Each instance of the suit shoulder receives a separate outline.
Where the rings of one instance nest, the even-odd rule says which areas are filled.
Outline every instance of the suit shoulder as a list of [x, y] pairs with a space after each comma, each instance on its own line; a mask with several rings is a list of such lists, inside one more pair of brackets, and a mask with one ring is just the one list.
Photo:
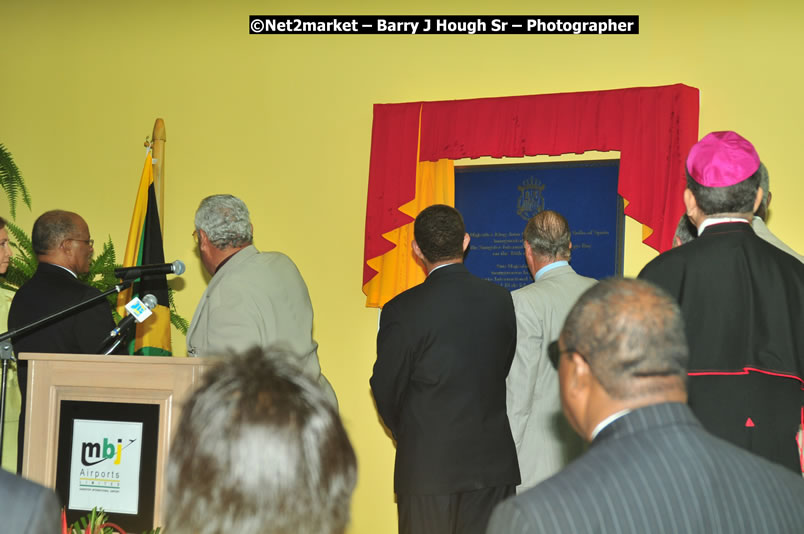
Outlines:
[[690, 242], [680, 247], [674, 248], [661, 253], [644, 266], [638, 275], [638, 278], [645, 279], [653, 281], [658, 274], [663, 272], [668, 269], [673, 269], [684, 264], [688, 255], [684, 249], [694, 243]]
[[423, 297], [423, 284], [419, 284], [400, 293], [391, 299], [382, 307], [383, 313], [387, 311], [393, 311], [405, 308], [416, 303]]

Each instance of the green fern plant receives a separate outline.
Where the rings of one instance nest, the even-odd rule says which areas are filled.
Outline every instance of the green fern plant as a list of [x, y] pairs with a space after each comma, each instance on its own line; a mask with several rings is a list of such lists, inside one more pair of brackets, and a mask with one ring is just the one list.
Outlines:
[[31, 201], [29, 193], [10, 152], [0, 142], [0, 187], [6, 193], [9, 203], [12, 220], [16, 218], [16, 211], [17, 201], [20, 196], [27, 207], [31, 209]]
[[[11, 246], [15, 251], [4, 279], [0, 279], [0, 287], [15, 291], [32, 277], [38, 267], [38, 261], [30, 238], [25, 231], [11, 221], [7, 221], [6, 227], [9, 234]], [[90, 264], [89, 272], [85, 275], [79, 276], [82, 280], [103, 292], [115, 286], [119, 281], [114, 275], [114, 269], [122, 266], [116, 263], [116, 255], [113, 243], [110, 236], [103, 246], [101, 252], [94, 257]], [[0, 143], [0, 187], [6, 192], [9, 202], [12, 219], [15, 219], [17, 198], [21, 197], [26, 206], [31, 207], [31, 199], [17, 167], [7, 149]], [[168, 289], [171, 323], [185, 336], [190, 323], [179, 314], [173, 299], [173, 289]], [[117, 294], [108, 296], [116, 321], [122, 319], [116, 311]]]

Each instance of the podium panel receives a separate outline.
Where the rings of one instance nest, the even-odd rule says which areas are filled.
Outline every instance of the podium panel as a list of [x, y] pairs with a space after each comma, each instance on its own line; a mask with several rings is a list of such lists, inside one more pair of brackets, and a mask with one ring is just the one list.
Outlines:
[[[90, 507], [95, 499], [100, 507], [109, 508], [110, 494], [123, 503], [121, 510], [136, 507], [152, 518], [146, 519], [149, 528], [161, 525], [161, 505], [165, 484], [164, 474], [172, 439], [179, 421], [183, 402], [199, 381], [203, 373], [215, 361], [207, 359], [24, 353], [18, 357], [29, 361], [23, 470], [24, 477], [58, 490], [67, 507], [71, 502]], [[120, 461], [124, 457], [142, 461], [143, 482], [126, 470], [131, 465]], [[114, 428], [116, 439], [102, 429]], [[72, 461], [74, 477], [70, 477]], [[141, 516], [136, 531], [140, 531]], [[65, 434], [60, 437], [60, 427]]]

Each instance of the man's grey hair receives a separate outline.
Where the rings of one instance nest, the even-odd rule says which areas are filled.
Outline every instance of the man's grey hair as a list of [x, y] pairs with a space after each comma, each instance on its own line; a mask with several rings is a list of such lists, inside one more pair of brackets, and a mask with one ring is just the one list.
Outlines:
[[562, 338], [567, 349], [581, 354], [588, 363], [592, 373], [607, 393], [614, 399], [631, 399], [661, 392], [668, 389], [685, 389], [689, 355], [682, 316], [678, 305], [664, 290], [649, 282], [641, 280], [610, 278], [598, 283], [583, 294], [572, 308], [563, 327]]
[[284, 351], [265, 352], [256, 347], [245, 354], [230, 356], [205, 372], [201, 385], [185, 404], [170, 454], [167, 470], [166, 515], [165, 532], [173, 534], [343, 534], [349, 521], [350, 503], [357, 476], [356, 456], [339, 416], [317, 383], [302, 373]]
[[232, 195], [220, 194], [209, 196], [202, 200], [195, 216], [195, 224], [196, 230], [203, 230], [212, 245], [219, 249], [224, 249], [228, 247], [239, 247], [250, 245], [253, 240], [252, 227], [248, 209], [243, 201]]
[[550, 210], [545, 210], [532, 217], [527, 224], [523, 234], [524, 239], [530, 246], [532, 251], [538, 256], [569, 261], [571, 257], [570, 243], [571, 239], [571, 232], [567, 221], [560, 213]]

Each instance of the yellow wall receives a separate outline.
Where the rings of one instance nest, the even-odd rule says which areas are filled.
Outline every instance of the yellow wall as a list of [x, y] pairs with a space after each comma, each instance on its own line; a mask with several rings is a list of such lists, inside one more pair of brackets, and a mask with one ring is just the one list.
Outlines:
[[[0, 139], [13, 153], [34, 197], [33, 213], [22, 212], [17, 221], [29, 229], [35, 215], [58, 206], [83, 213], [96, 240], [110, 236], [122, 251], [143, 156], [142, 142], [159, 116], [167, 125], [166, 259], [182, 258], [189, 270], [176, 285], [178, 307], [189, 318], [206, 284], [191, 240], [192, 216], [201, 197], [225, 191], [243, 197], [252, 210], [258, 247], [287, 252], [297, 263], [309, 286], [316, 313], [315, 334], [320, 343], [321, 365], [338, 392], [344, 418], [360, 458], [360, 480], [354, 500], [352, 534], [394, 533], [396, 517], [392, 491], [393, 447], [379, 425], [367, 383], [373, 362], [377, 312], [363, 307], [361, 284], [364, 219], [373, 103], [470, 98], [686, 83], [701, 89], [701, 132], [733, 128], [753, 141], [771, 172], [774, 198], [770, 227], [794, 248], [804, 251], [804, 235], [800, 231], [800, 126], [804, 121], [799, 92], [803, 80], [797, 61], [804, 43], [800, 28], [804, 5], [786, 1], [590, 1], [554, 3], [523, 1], [422, 1], [365, 3], [352, 0], [310, 2], [204, 1], [75, 2], [4, 0], [0, 5], [2, 80], [0, 84]], [[638, 14], [642, 33], [630, 36], [249, 36], [248, 14], [339, 14]], [[653, 254], [639, 243], [639, 227], [627, 225], [626, 273], [634, 275]]]

